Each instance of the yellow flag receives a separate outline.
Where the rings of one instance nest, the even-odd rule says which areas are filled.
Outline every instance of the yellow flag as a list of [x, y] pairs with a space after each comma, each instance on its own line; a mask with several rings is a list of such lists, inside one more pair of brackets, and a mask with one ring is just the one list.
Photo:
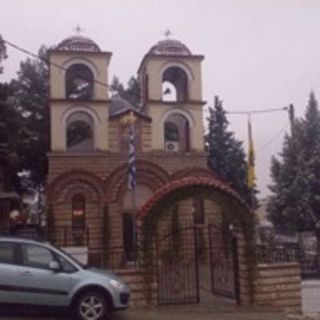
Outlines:
[[256, 176], [255, 173], [255, 157], [254, 146], [252, 136], [251, 120], [249, 115], [248, 120], [248, 159], [247, 178], [247, 184], [249, 189], [253, 189], [255, 185]]

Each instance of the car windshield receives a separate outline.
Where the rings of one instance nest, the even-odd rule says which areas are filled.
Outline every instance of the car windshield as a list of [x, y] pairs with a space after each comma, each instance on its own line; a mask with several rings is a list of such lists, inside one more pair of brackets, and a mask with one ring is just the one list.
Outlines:
[[89, 265], [88, 264], [84, 264], [79, 261], [63, 249], [59, 247], [55, 246], [53, 246], [55, 249], [59, 251], [65, 255], [71, 260], [78, 266], [79, 266], [84, 269], [88, 269], [89, 267]]

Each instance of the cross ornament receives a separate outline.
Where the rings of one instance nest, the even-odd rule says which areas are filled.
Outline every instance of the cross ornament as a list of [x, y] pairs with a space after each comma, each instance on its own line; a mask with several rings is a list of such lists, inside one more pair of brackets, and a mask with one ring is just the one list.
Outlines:
[[77, 26], [74, 30], [77, 34], [79, 34], [85, 30], [83, 29], [78, 25]]
[[168, 40], [172, 35], [172, 33], [168, 27], [167, 29], [164, 33], [165, 36]]

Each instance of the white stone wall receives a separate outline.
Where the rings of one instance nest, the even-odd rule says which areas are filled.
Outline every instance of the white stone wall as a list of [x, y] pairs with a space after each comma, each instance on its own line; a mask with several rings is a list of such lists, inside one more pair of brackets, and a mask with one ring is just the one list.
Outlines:
[[301, 285], [302, 293], [302, 310], [303, 314], [310, 315], [318, 315], [320, 312], [320, 280], [304, 280], [306, 281], [302, 281]]

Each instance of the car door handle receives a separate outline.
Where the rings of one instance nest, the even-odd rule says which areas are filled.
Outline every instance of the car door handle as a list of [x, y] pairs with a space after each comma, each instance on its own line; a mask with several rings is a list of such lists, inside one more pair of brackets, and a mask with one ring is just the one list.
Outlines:
[[33, 274], [29, 271], [25, 271], [21, 273], [23, 274], [21, 275], [26, 276], [30, 276]]

